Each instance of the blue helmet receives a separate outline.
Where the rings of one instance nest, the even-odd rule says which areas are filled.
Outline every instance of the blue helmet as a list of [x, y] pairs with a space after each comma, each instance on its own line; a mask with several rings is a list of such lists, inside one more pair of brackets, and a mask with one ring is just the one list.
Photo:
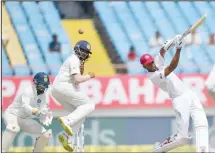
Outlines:
[[80, 60], [84, 61], [88, 59], [89, 58], [89, 54], [92, 54], [91, 49], [91, 45], [89, 44], [90, 43], [84, 40], [81, 40], [77, 42], [74, 48], [75, 53], [79, 58]]
[[36, 88], [38, 95], [44, 93], [45, 89], [47, 89], [50, 84], [50, 82], [48, 74], [47, 74], [43, 72], [41, 72], [37, 73], [34, 77], [33, 80], [34, 84], [35, 82]]

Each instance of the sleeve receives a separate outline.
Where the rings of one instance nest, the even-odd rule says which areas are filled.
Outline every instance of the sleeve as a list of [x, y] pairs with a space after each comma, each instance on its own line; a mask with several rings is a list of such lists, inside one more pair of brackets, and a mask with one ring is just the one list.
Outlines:
[[151, 77], [152, 80], [163, 81], [165, 81], [165, 77], [164, 72], [165, 68], [160, 69], [162, 70], [155, 71], [153, 75]]
[[164, 66], [165, 59], [164, 61], [164, 59], [160, 54], [159, 52], [158, 54], [155, 58], [155, 64], [160, 67], [160, 66]]
[[74, 59], [69, 59], [70, 71], [71, 69], [70, 73], [73, 75], [74, 74], [80, 74], [80, 62], [78, 60]]
[[22, 98], [22, 108], [24, 108], [24, 111], [29, 115], [31, 115], [34, 109], [30, 104], [31, 98], [30, 94], [30, 90], [28, 89], [23, 93]]

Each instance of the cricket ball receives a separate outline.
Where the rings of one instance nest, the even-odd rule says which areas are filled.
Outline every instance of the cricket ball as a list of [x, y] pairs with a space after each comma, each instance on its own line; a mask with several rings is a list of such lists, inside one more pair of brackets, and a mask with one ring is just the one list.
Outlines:
[[78, 32], [79, 34], [83, 34], [85, 32], [81, 29], [79, 29]]

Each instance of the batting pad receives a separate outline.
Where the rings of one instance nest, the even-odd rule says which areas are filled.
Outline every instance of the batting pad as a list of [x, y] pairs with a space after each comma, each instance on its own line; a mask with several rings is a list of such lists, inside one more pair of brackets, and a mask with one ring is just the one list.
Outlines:
[[188, 144], [188, 143], [191, 138], [189, 137], [180, 137], [173, 140], [173, 141], [169, 143], [163, 144], [159, 143], [161, 144], [156, 144], [153, 149], [153, 152], [167, 152], [175, 148], [183, 146], [187, 144]]

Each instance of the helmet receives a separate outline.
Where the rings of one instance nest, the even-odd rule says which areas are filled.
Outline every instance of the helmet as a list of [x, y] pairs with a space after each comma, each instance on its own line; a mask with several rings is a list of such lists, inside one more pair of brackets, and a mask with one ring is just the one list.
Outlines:
[[42, 72], [37, 73], [34, 77], [33, 80], [34, 84], [35, 83], [38, 96], [40, 94], [41, 94], [45, 93], [44, 92], [48, 87], [50, 83], [49, 77], [46, 73]]
[[89, 44], [90, 43], [84, 40], [80, 40], [82, 41], [77, 42], [74, 48], [74, 51], [75, 53], [81, 61], [84, 61], [88, 59], [89, 58], [89, 54], [92, 54], [91, 49], [91, 45]]
[[150, 54], [146, 53], [147, 54], [143, 54], [140, 59], [140, 63], [143, 65], [150, 63], [153, 61], [154, 61], [154, 59]]

